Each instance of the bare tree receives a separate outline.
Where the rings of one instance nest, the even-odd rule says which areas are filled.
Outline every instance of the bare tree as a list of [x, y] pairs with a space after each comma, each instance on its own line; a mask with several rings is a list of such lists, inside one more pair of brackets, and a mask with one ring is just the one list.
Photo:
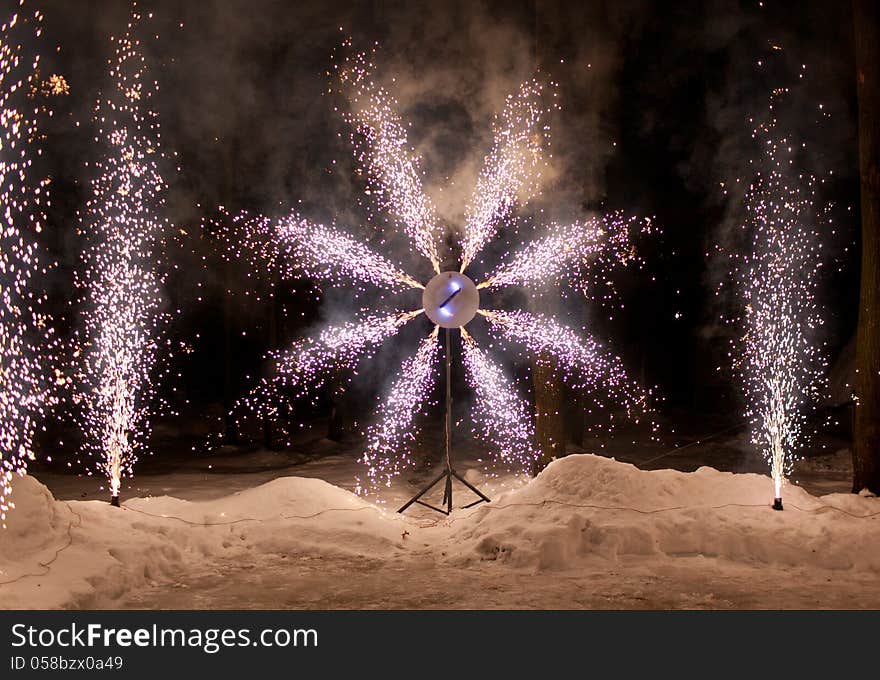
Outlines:
[[862, 237], [861, 284], [856, 356], [856, 394], [859, 402], [856, 408], [853, 456], [853, 492], [866, 488], [880, 495], [880, 170], [877, 165], [880, 146], [877, 127], [880, 122], [880, 6], [876, 0], [854, 0], [854, 15], [859, 115], [859, 131]]
[[532, 371], [535, 401], [536, 424], [535, 429], [536, 445], [539, 455], [533, 472], [536, 474], [542, 470], [554, 459], [565, 455], [566, 433], [563, 403], [563, 384], [557, 368], [555, 358], [551, 356], [544, 356], [536, 359], [533, 364]]

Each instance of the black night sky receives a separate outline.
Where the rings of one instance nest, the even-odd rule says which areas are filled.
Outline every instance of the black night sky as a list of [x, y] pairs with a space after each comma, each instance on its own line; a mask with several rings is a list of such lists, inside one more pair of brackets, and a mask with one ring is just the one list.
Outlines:
[[[612, 271], [624, 309], [610, 312], [572, 294], [560, 303], [616, 350], [637, 377], [658, 386], [669, 412], [730, 414], [734, 390], [723, 367], [728, 338], [719, 326], [712, 244], [725, 241], [736, 211], [720, 189], [742, 174], [749, 149], [749, 117], [765, 111], [772, 87], [793, 88], [782, 120], [811, 147], [815, 169], [834, 172], [823, 199], [835, 202], [839, 231], [826, 240], [829, 262], [821, 296], [827, 311], [827, 340], [832, 363], [854, 334], [858, 293], [858, 166], [852, 20], [849, 4], [826, 0], [791, 3], [716, 0], [703, 3], [617, 2], [287, 2], [283, 0], [152, 0], [141, 3], [142, 12], [152, 11], [158, 40], [144, 35], [144, 46], [161, 88], [158, 103], [166, 151], [176, 153], [181, 172], [167, 171], [169, 219], [184, 232], [168, 254], [176, 266], [166, 291], [169, 306], [179, 310], [171, 335], [194, 350], [176, 357], [176, 403], [182, 412], [206, 419], [222, 414], [223, 393], [242, 392], [262, 370], [261, 358], [272, 343], [283, 344], [354, 303], [343, 291], [330, 291], [316, 303], [307, 281], [281, 283], [276, 304], [260, 296], [270, 283], [243, 261], [224, 266], [217, 241], [199, 225], [219, 207], [272, 215], [297, 207], [304, 215], [374, 237], [376, 226], [366, 223], [362, 186], [355, 172], [340, 98], [328, 92], [327, 72], [333, 52], [347, 35], [365, 49], [378, 42], [377, 71], [398, 99], [414, 145], [422, 153], [428, 190], [446, 186], [439, 208], [453, 224], [471, 188], [474, 168], [487, 151], [491, 119], [506, 95], [538, 68], [558, 81], [562, 108], [554, 115], [552, 143], [560, 172], [536, 206], [558, 219], [592, 210], [620, 210], [653, 218], [658, 232], [637, 242], [644, 266]], [[65, 333], [77, 322], [67, 303], [79, 251], [75, 227], [96, 152], [89, 115], [100, 88], [106, 85], [111, 36], [123, 32], [129, 9], [121, 0], [44, 0], [45, 40], [44, 71], [65, 75], [71, 94], [55, 100], [55, 115], [46, 128], [44, 162], [54, 181], [49, 245], [60, 264], [49, 283]], [[392, 239], [396, 256], [406, 261], [405, 241]], [[367, 373], [371, 389], [382, 390], [380, 373]], [[224, 366], [230, 365], [232, 383], [224, 385]], [[819, 102], [830, 117], [817, 116]]]

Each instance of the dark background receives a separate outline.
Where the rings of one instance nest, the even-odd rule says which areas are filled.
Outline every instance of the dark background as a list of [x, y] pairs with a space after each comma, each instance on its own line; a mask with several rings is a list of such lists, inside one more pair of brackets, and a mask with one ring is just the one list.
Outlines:
[[[734, 385], [724, 368], [728, 337], [716, 320], [725, 302], [714, 294], [720, 266], [711, 256], [713, 243], [726, 243], [739, 206], [720, 189], [744, 175], [751, 148], [749, 117], [764, 114], [772, 87], [792, 86], [781, 123], [809, 145], [811, 167], [822, 174], [834, 171], [822, 198], [838, 205], [838, 232], [826, 235], [829, 263], [820, 298], [826, 307], [828, 355], [833, 361], [854, 334], [858, 292], [858, 180], [851, 8], [847, 2], [643, 2], [287, 2], [279, 0], [154, 0], [140, 4], [141, 11], [155, 13], [143, 32], [144, 47], [160, 85], [158, 103], [166, 152], [176, 153], [180, 172], [167, 171], [169, 218], [184, 231], [166, 253], [174, 266], [166, 291], [168, 308], [180, 309], [170, 333], [192, 350], [175, 356], [175, 405], [198, 418], [211, 419], [222, 413], [223, 395], [245, 391], [262, 369], [263, 352], [362, 305], [343, 291], [325, 293], [306, 281], [280, 283], [275, 298], [266, 295], [271, 281], [242, 260], [226, 266], [219, 254], [223, 245], [199, 224], [219, 207], [280, 215], [295, 206], [311, 220], [331, 221], [375, 241], [382, 224], [369, 222], [351, 155], [347, 128], [336, 108], [346, 104], [327, 88], [331, 54], [348, 34], [365, 50], [376, 40], [378, 73], [399, 100], [402, 119], [411, 122], [410, 140], [423, 155], [426, 180], [445, 222], [456, 227], [490, 138], [490, 120], [508, 94], [538, 67], [559, 82], [562, 108], [553, 117], [554, 173], [537, 202], [522, 212], [526, 220], [543, 207], [546, 217], [571, 220], [593, 209], [652, 216], [659, 232], [637, 242], [644, 266], [613, 272], [623, 308], [604, 309], [573, 293], [553, 307], [586, 323], [646, 384], [657, 384], [668, 412], [736, 418]], [[53, 204], [49, 216], [50, 247], [60, 263], [49, 284], [63, 333], [76, 326], [70, 281], [80, 253], [75, 223], [87, 189], [87, 161], [97, 156], [89, 114], [100, 89], [106, 86], [112, 36], [124, 31], [129, 9], [121, 0], [44, 0], [43, 72], [64, 74], [71, 94], [55, 100], [55, 116], [46, 128], [45, 162], [53, 177]], [[361, 389], [378, 393], [395, 370], [400, 348], [380, 352]], [[391, 236], [394, 257], [410, 264], [404, 238]]]

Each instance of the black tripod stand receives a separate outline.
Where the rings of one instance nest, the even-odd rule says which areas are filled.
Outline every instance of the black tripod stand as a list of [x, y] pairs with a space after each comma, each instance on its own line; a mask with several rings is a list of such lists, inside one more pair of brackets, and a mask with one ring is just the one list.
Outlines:
[[[478, 496], [476, 500], [462, 507], [469, 508], [483, 502], [490, 502], [490, 499], [456, 472], [451, 465], [450, 448], [452, 432], [451, 364], [451, 352], [450, 329], [446, 327], [446, 419], [445, 423], [446, 435], [445, 469], [416, 495], [401, 507], [397, 512], [402, 513], [415, 503], [422, 505], [437, 512], [448, 515], [452, 513], [453, 491], [452, 483], [454, 478]], [[430, 504], [420, 499], [438, 484], [445, 479], [444, 493], [441, 505], [446, 505], [445, 509]]]

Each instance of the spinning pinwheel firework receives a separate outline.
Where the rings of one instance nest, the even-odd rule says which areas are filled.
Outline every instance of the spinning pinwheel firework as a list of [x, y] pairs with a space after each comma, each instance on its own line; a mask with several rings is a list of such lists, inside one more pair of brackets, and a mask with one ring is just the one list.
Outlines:
[[[357, 488], [362, 493], [390, 485], [395, 476], [414, 463], [406, 446], [414, 438], [414, 419], [431, 397], [440, 349], [439, 329], [446, 329], [447, 391], [449, 389], [450, 330], [460, 328], [466, 381], [475, 393], [474, 430], [497, 462], [517, 471], [530, 470], [537, 457], [530, 408], [502, 369], [465, 328], [477, 318], [485, 321], [492, 339], [521, 344], [531, 354], [555, 358], [564, 377], [576, 388], [601, 388], [626, 408], [645, 407], [647, 394], [627, 376], [619, 359], [603, 350], [599, 343], [545, 315], [482, 307], [483, 297], [509, 286], [541, 286], [569, 277], [588, 295], [591, 290], [581, 271], [599, 257], [611, 255], [624, 263], [634, 257], [628, 233], [635, 224], [650, 225], [616, 215], [562, 226], [551, 223], [545, 236], [520, 246], [489, 276], [477, 285], [467, 274], [476, 257], [504, 226], [513, 226], [516, 206], [536, 196], [550, 134], [546, 119], [557, 93], [535, 79], [524, 83], [507, 101], [494, 126], [494, 141], [466, 210], [463, 229], [449, 257], [441, 258], [442, 236], [434, 205], [423, 189], [419, 161], [408, 142], [406, 129], [396, 111], [396, 101], [371, 76], [371, 64], [360, 54], [335, 65], [337, 79], [350, 95], [352, 135], [356, 156], [369, 180], [368, 193], [400, 225], [418, 253], [430, 262], [435, 275], [424, 284], [386, 257], [335, 227], [315, 224], [295, 213], [275, 224], [267, 218], [238, 217], [260, 262], [281, 264], [284, 276], [298, 273], [342, 287], [369, 284], [393, 295], [417, 288], [422, 291], [422, 308], [384, 314], [372, 312], [355, 321], [326, 327], [321, 332], [273, 355], [278, 374], [244, 400], [252, 408], [266, 408], [267, 390], [278, 384], [298, 398], [325, 384], [328, 374], [341, 369], [355, 369], [407, 323], [424, 313], [436, 327], [402, 363], [372, 425], [368, 427], [363, 459], [368, 476]], [[447, 472], [451, 472], [448, 451], [451, 416], [447, 407]], [[447, 474], [446, 511], [451, 510], [450, 480]]]

